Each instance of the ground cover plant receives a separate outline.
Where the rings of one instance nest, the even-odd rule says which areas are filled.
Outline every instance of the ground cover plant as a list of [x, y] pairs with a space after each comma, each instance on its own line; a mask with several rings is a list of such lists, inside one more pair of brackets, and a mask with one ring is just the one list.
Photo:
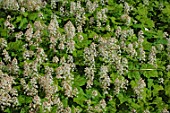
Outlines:
[[170, 109], [170, 40], [169, 36], [170, 30], [170, 4], [168, 0], [78, 0], [0, 0], [0, 111], [7, 113], [169, 113]]

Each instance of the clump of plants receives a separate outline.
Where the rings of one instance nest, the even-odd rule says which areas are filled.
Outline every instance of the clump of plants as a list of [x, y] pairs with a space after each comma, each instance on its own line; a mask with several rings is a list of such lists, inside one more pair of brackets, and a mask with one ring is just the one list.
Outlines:
[[170, 56], [169, 19], [170, 14], [169, 9], [170, 5], [168, 1], [140, 0], [135, 1], [131, 0], [119, 0], [115, 1], [111, 0], [62, 0], [64, 1], [54, 0], [49, 1], [43, 0], [0, 0], [0, 7], [1, 8], [0, 15], [0, 111], [10, 113], [110, 113], [158, 113], [169, 113], [170, 109]]

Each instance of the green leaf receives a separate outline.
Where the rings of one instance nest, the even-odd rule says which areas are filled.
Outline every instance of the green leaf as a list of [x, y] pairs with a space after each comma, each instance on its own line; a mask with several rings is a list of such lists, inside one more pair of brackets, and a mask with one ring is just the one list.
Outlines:
[[125, 96], [121, 93], [120, 92], [117, 96], [120, 102], [120, 104], [121, 104], [126, 101], [127, 101]]
[[133, 78], [138, 79], [140, 78], [140, 74], [138, 70], [134, 70], [134, 72], [132, 69], [132, 71], [128, 73], [128, 78], [133, 79]]
[[154, 84], [153, 83], [153, 79], [146, 79], [148, 80], [147, 84], [148, 82], [148, 88], [150, 89]]
[[5, 29], [1, 29], [1, 36], [6, 37], [8, 36], [8, 31]]
[[26, 113], [25, 108], [22, 108], [20, 112], [21, 113]]
[[19, 94], [18, 99], [20, 105], [24, 103], [25, 103], [25, 96], [24, 95], [20, 95]]
[[3, 26], [4, 24], [5, 19], [4, 18], [0, 18], [0, 26]]
[[[170, 87], [170, 80], [168, 78], [167, 81], [166, 79], [164, 83], [165, 85], [165, 94], [170, 97], [170, 89], [169, 91]], [[170, 71], [169, 74], [170, 76]]]
[[132, 87], [132, 88], [136, 87], [136, 83], [133, 79], [130, 83], [130, 84]]
[[57, 106], [53, 106], [55, 107], [52, 107], [51, 113], [56, 113], [57, 110]]
[[170, 71], [168, 72], [167, 73], [167, 77], [170, 78]]
[[81, 87], [77, 87], [77, 88], [79, 92], [77, 96], [73, 99], [73, 102], [75, 102], [81, 106], [84, 106], [84, 104], [83, 104], [85, 101], [86, 100], [85, 95], [82, 88]]
[[151, 89], [147, 89], [145, 95], [146, 93], [147, 98], [151, 98], [152, 96], [152, 90]]
[[64, 107], [67, 107], [68, 105], [68, 98], [63, 98], [62, 101]]
[[12, 57], [16, 57], [16, 55], [13, 51], [11, 54]]
[[31, 45], [30, 47], [29, 45], [30, 49], [30, 50], [35, 51], [36, 50], [36, 46]]
[[3, 111], [6, 113], [12, 113], [9, 108], [8, 108]]
[[41, 105], [38, 110], [37, 113], [43, 113], [43, 109], [42, 105]]
[[157, 97], [153, 100], [152, 104], [158, 104], [159, 102], [159, 106], [162, 105], [162, 97]]
[[76, 78], [74, 80], [74, 86], [81, 86], [85, 85], [86, 81], [86, 79], [85, 78], [80, 76], [76, 76]]
[[114, 84], [114, 82], [118, 76], [116, 73], [112, 73], [110, 76], [112, 84], [113, 82]]
[[116, 22], [116, 18], [114, 17], [110, 17], [111, 21], [111, 22], [115, 24]]
[[32, 101], [32, 97], [30, 97], [26, 96], [25, 101], [25, 103], [31, 103]]
[[15, 22], [13, 23], [18, 23], [22, 21], [22, 16], [17, 16], [17, 18]]
[[144, 71], [143, 73], [145, 77], [149, 78], [154, 77], [158, 77], [158, 73], [157, 70], [150, 70], [148, 71]]
[[25, 29], [28, 23], [28, 22], [27, 18], [23, 18], [20, 23], [18, 28], [21, 29]]
[[73, 56], [76, 57], [77, 57], [77, 52], [75, 51], [73, 51]]
[[11, 50], [17, 51], [21, 49], [22, 49], [23, 44], [25, 44], [20, 40], [15, 41], [17, 42], [12, 42], [8, 43], [8, 48], [6, 49]]
[[150, 73], [150, 77], [158, 77], [158, 73], [157, 70], [148, 71], [150, 72], [149, 75]]
[[140, 108], [140, 105], [136, 104], [138, 103], [133, 102], [132, 101], [131, 106], [136, 109]]
[[83, 106], [84, 101], [85, 103], [86, 98], [84, 96], [78, 95], [76, 96], [78, 97], [76, 97], [72, 100], [81, 106]]
[[92, 91], [94, 90], [90, 89], [86, 89], [86, 96], [89, 100], [92, 96]]
[[145, 27], [149, 28], [153, 28], [155, 26], [153, 20], [152, 20], [148, 18], [147, 19], [146, 21], [145, 19], [145, 25], [148, 25]]
[[115, 4], [114, 3], [114, 1], [112, 0], [108, 0], [108, 4], [111, 5]]
[[160, 40], [156, 41], [156, 44], [167, 44], [168, 43], [166, 39], [158, 39]]
[[143, 27], [143, 25], [141, 24], [135, 24], [134, 23], [133, 28], [137, 29], [138, 28], [142, 29]]
[[25, 17], [29, 16], [28, 15], [28, 12], [24, 12], [23, 15]]
[[162, 30], [157, 30], [155, 35], [153, 36], [156, 38], [163, 39], [163, 34], [164, 34]]
[[152, 44], [144, 40], [143, 44], [144, 50], [150, 51], [152, 46]]
[[38, 17], [38, 13], [32, 13], [28, 15], [28, 18], [31, 20], [36, 21], [34, 20]]
[[164, 89], [162, 85], [154, 85], [153, 88], [154, 88], [153, 91], [153, 96], [157, 96], [159, 92], [159, 91]]

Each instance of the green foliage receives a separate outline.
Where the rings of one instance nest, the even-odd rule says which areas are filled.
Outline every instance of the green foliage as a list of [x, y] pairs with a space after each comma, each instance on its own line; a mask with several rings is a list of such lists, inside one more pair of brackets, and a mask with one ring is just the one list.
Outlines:
[[[170, 27], [170, 5], [168, 1], [158, 0], [144, 0], [128, 0], [124, 1], [108, 0], [104, 1], [100, 0], [69, 0], [65, 1], [59, 1], [55, 3], [57, 7], [51, 6], [51, 1], [47, 1], [47, 4], [39, 9], [28, 10], [29, 6], [26, 7], [19, 2], [20, 8], [17, 10], [10, 9], [12, 5], [5, 9], [6, 4], [1, 4], [0, 19], [0, 50], [0, 84], [3, 86], [0, 86], [0, 102], [0, 111], [8, 113], [26, 113], [30, 112], [31, 108], [38, 113], [75, 112], [112, 113], [125, 113], [136, 112], [141, 113], [145, 112], [162, 113], [164, 109], [170, 111], [170, 67], [168, 67], [170, 64], [170, 43], [169, 39]], [[13, 100], [3, 100], [6, 96], [18, 98], [18, 103]], [[32, 24], [33, 32], [28, 30], [27, 25]], [[12, 89], [17, 90], [17, 95], [13, 94]], [[68, 31], [66, 24], [70, 21], [70, 25]], [[21, 6], [25, 7], [25, 11], [21, 10]], [[2, 104], [3, 102], [10, 103], [10, 105]], [[22, 36], [16, 36], [22, 31]], [[40, 104], [39, 102], [36, 96], [40, 98]], [[32, 3], [30, 8], [35, 7]], [[39, 21], [41, 25], [36, 25]], [[26, 35], [26, 31], [31, 36]], [[8, 86], [11, 88], [11, 93], [9, 90]], [[152, 50], [154, 46], [156, 50]], [[73, 51], [68, 51], [73, 48]], [[108, 68], [101, 68], [105, 66]], [[88, 70], [84, 69], [91, 68]]]
[[16, 51], [20, 50], [22, 47], [24, 43], [20, 40], [17, 41], [8, 43], [8, 47], [7, 50]]
[[80, 86], [81, 86], [85, 85], [86, 81], [86, 79], [80, 76], [76, 76], [74, 80], [75, 81], [74, 84], [75, 87]]
[[74, 98], [73, 101], [74, 102], [78, 104], [80, 106], [84, 107], [84, 103], [86, 99], [85, 94], [82, 88], [81, 87], [77, 87], [79, 92], [79, 95], [78, 93], [77, 97]]

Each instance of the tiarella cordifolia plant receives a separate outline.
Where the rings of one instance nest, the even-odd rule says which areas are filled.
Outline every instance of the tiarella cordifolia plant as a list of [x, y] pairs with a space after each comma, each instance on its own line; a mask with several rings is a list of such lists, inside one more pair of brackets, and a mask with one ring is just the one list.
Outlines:
[[0, 3], [2, 8], [6, 10], [6, 9], [11, 10], [21, 11], [25, 11], [25, 9], [30, 11], [39, 10], [41, 10], [39, 9], [45, 7], [46, 3], [44, 0], [25, 0], [27, 1], [21, 0], [1, 0]]
[[170, 109], [170, 56], [169, 22], [170, 14], [169, 10], [170, 6], [168, 1], [140, 0], [136, 1], [130, 0], [119, 0], [117, 1], [109, 0], [29, 0], [0, 0], [0, 91], [0, 111], [10, 113], [153, 113], [169, 113]]

